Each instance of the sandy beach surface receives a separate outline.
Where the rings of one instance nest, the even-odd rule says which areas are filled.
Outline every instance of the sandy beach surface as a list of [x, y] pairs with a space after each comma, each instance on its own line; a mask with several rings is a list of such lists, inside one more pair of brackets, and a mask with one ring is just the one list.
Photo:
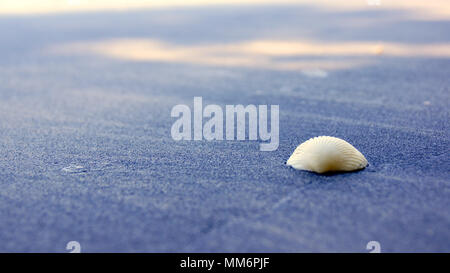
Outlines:
[[[0, 252], [66, 252], [67, 241], [79, 241], [83, 252], [365, 252], [367, 241], [379, 241], [383, 252], [450, 252], [450, 124], [450, 16], [419, 16], [409, 9], [369, 7], [362, 1], [364, 7], [348, 9], [301, 4], [181, 6], [172, 7], [34, 14], [0, 14]], [[280, 139], [277, 151], [261, 152], [257, 141], [173, 141], [170, 132], [174, 119], [169, 115], [173, 106], [184, 103], [192, 108], [194, 96], [202, 96], [204, 104], [280, 105]], [[286, 167], [284, 163], [299, 143], [318, 135], [330, 135], [346, 139], [365, 155], [370, 165], [362, 171], [335, 175], [319, 175]]]

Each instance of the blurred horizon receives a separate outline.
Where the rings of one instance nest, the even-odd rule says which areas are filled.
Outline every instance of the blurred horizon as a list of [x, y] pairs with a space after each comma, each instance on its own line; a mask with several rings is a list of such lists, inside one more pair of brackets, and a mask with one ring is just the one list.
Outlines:
[[152, 0], [148, 1], [142, 0], [65, 0], [3, 0], [0, 7], [0, 15], [21, 15], [52, 14], [56, 13], [79, 12], [108, 11], [120, 11], [138, 9], [172, 8], [177, 7], [193, 7], [227, 5], [227, 6], [258, 5], [304, 5], [343, 12], [344, 11], [369, 10], [375, 8], [381, 10], [394, 10], [392, 9], [407, 11], [412, 18], [427, 20], [450, 20], [450, 2], [443, 0], [428, 1], [414, 0], [399, 0], [395, 1], [377, 0], [349, 0], [345, 1], [335, 0], [318, 0], [314, 1], [308, 0], [214, 0]]
[[[113, 1], [6, 1], [0, 3], [0, 171], [0, 252], [64, 252], [68, 241], [81, 242], [84, 252], [365, 252], [367, 241], [378, 240], [384, 252], [448, 252], [450, 248], [449, 174], [450, 116], [450, 1], [378, 1], [373, 0], [327, 1]], [[178, 104], [192, 105], [193, 97], [202, 97], [205, 105], [279, 105], [280, 136], [278, 150], [260, 153], [258, 141], [175, 141], [171, 136], [171, 109]], [[354, 145], [370, 162], [363, 171], [331, 175], [319, 175], [290, 169], [284, 164], [297, 145], [312, 137], [322, 135], [337, 136]]]
[[[13, 32], [5, 31], [3, 36], [11, 38], [5, 40], [3, 47], [24, 48], [23, 52], [38, 51], [44, 56], [55, 55], [75, 56], [83, 55], [104, 57], [132, 61], [148, 61], [259, 68], [282, 70], [326, 69], [331, 70], [365, 66], [375, 64], [379, 56], [398, 57], [419, 57], [450, 58], [450, 41], [444, 36], [438, 37], [439, 31], [429, 32], [433, 25], [445, 27], [447, 20], [437, 20], [443, 16], [447, 18], [450, 2], [437, 1], [430, 5], [424, 5], [422, 1], [376, 1], [372, 0], [326, 1], [289, 0], [283, 1], [263, 0], [225, 1], [221, 0], [165, 1], [106, 1], [98, 0], [90, 1], [78, 0], [12, 1], [2, 2], [0, 13], [4, 26], [24, 26]], [[35, 36], [35, 43], [30, 45], [21, 43], [20, 30], [25, 30]], [[273, 9], [273, 15], [261, 21], [268, 9]], [[433, 35], [432, 39], [425, 39], [414, 33]], [[401, 26], [413, 22], [417, 29]], [[209, 12], [216, 14], [217, 18], [209, 17]], [[296, 24], [299, 28], [291, 28], [290, 24]], [[318, 17], [323, 20], [314, 20]]]

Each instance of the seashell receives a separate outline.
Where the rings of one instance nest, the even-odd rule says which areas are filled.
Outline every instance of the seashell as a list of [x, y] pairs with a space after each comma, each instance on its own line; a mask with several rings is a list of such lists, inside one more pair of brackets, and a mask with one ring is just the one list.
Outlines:
[[365, 168], [367, 166], [368, 162], [362, 153], [346, 141], [335, 137], [325, 136], [318, 136], [310, 139], [299, 145], [285, 164], [299, 170], [304, 170], [319, 173], [338, 171], [353, 171]]

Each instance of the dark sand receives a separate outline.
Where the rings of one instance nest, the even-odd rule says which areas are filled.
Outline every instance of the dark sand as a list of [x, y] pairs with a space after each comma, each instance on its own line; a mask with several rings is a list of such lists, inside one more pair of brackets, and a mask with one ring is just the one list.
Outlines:
[[[401, 11], [332, 12], [306, 6], [266, 7], [177, 8], [173, 10], [88, 13], [32, 16], [0, 16], [0, 252], [65, 252], [66, 243], [73, 240], [80, 242], [83, 252], [157, 252], [230, 252], [266, 252], [341, 251], [364, 252], [368, 241], [377, 240], [384, 252], [450, 252], [450, 215], [449, 106], [450, 62], [448, 58], [379, 55], [368, 57], [374, 62], [365, 66], [326, 71], [327, 77], [316, 77], [299, 72], [250, 67], [227, 67], [184, 63], [138, 62], [93, 56], [47, 54], [45, 48], [64, 43], [128, 37], [157, 39], [177, 45], [203, 45], [259, 39], [307, 39], [324, 42], [375, 41], [420, 44], [450, 42], [450, 21], [402, 19]], [[205, 104], [278, 104], [280, 108], [280, 146], [275, 152], [259, 152], [259, 141], [173, 141], [169, 131], [175, 119], [170, 117], [171, 107], [181, 103], [192, 106], [193, 96], [202, 96]], [[284, 163], [298, 144], [317, 135], [331, 135], [345, 139], [359, 149], [371, 165], [361, 172], [333, 175], [318, 175], [287, 168]], [[357, 56], [323, 56], [324, 60], [359, 60]], [[180, 22], [157, 20], [170, 15], [186, 18]]]

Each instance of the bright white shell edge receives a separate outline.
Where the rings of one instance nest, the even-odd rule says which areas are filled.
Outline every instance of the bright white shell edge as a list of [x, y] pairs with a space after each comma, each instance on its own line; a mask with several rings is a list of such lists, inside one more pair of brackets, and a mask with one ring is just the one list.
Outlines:
[[319, 173], [333, 172], [350, 171], [354, 171], [362, 169], [366, 167], [368, 163], [364, 155], [349, 143], [339, 138], [328, 136], [318, 136], [310, 139], [304, 142], [297, 147], [285, 164], [299, 170], [304, 170]]

